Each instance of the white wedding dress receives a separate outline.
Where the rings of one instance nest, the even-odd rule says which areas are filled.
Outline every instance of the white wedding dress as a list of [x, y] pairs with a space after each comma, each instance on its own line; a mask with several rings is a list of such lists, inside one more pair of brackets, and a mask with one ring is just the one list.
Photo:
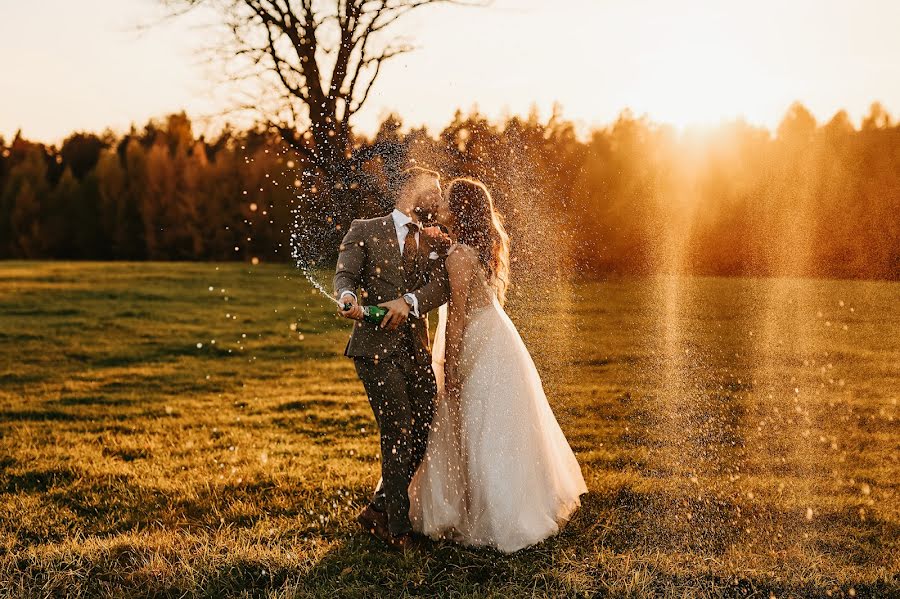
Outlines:
[[[449, 318], [465, 318], [459, 350], [459, 400], [449, 399], [444, 389], [444, 355], [447, 341], [448, 307], [442, 305], [433, 351], [433, 364], [438, 384], [435, 415], [425, 457], [410, 485], [410, 517], [415, 530], [435, 539], [445, 538], [467, 545], [493, 547], [504, 552], [513, 552], [554, 535], [580, 504], [580, 495], [587, 491], [580, 467], [548, 403], [532, 359], [516, 329], [485, 280], [473, 249], [455, 245], [450, 252], [462, 252], [468, 264], [471, 284], [466, 294], [467, 310], [450, 309]], [[459, 255], [453, 262], [461, 263]]]

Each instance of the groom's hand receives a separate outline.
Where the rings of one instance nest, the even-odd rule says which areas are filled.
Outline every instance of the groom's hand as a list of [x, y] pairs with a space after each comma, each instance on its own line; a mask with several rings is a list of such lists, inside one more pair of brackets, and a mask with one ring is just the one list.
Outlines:
[[426, 236], [436, 241], [440, 242], [444, 242], [448, 245], [450, 245], [450, 239], [449, 235], [442, 230], [439, 226], [430, 226], [422, 228], [422, 231]]
[[363, 317], [362, 309], [358, 304], [357, 299], [352, 294], [346, 293], [340, 299], [341, 304], [345, 306], [349, 305], [349, 309], [338, 309], [338, 314], [345, 318], [357, 320], [361, 320]]
[[393, 331], [406, 322], [411, 308], [403, 298], [400, 298], [379, 304], [380, 307], [386, 308], [388, 312], [385, 316], [380, 326], [384, 329], [389, 331]]

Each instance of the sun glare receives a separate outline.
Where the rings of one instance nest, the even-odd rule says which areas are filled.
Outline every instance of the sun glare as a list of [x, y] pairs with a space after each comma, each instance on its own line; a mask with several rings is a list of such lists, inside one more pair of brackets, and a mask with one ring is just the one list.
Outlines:
[[633, 110], [638, 114], [646, 113], [655, 120], [684, 128], [691, 126], [708, 126], [741, 117], [754, 122], [767, 122], [781, 109], [779, 94], [773, 94], [773, 86], [777, 87], [776, 75], [767, 72], [763, 63], [749, 48], [745, 41], [730, 35], [712, 19], [708, 20], [697, 19], [656, 39], [648, 45], [648, 53], [641, 58], [640, 69], [633, 81]]

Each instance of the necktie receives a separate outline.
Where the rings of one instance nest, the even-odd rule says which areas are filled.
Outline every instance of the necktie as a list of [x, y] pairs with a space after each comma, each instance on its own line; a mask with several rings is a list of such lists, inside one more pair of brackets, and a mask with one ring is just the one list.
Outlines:
[[415, 236], [419, 228], [416, 223], [411, 222], [406, 225], [408, 231], [404, 243], [402, 257], [402, 261], [404, 273], [404, 278], [407, 288], [408, 292], [415, 283], [415, 277], [417, 269], [417, 261], [418, 247]]

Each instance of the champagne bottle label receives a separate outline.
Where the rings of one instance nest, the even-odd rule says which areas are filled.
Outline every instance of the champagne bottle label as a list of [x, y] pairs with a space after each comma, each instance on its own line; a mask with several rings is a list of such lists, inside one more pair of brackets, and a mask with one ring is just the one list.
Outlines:
[[[387, 309], [378, 306], [370, 305], [364, 305], [366, 306], [361, 306], [363, 314], [363, 320], [373, 324], [380, 324], [387, 313]], [[344, 305], [344, 309], [347, 310], [352, 306], [349, 303]]]
[[376, 325], [381, 323], [387, 313], [387, 309], [377, 306], [363, 306], [364, 320]]

